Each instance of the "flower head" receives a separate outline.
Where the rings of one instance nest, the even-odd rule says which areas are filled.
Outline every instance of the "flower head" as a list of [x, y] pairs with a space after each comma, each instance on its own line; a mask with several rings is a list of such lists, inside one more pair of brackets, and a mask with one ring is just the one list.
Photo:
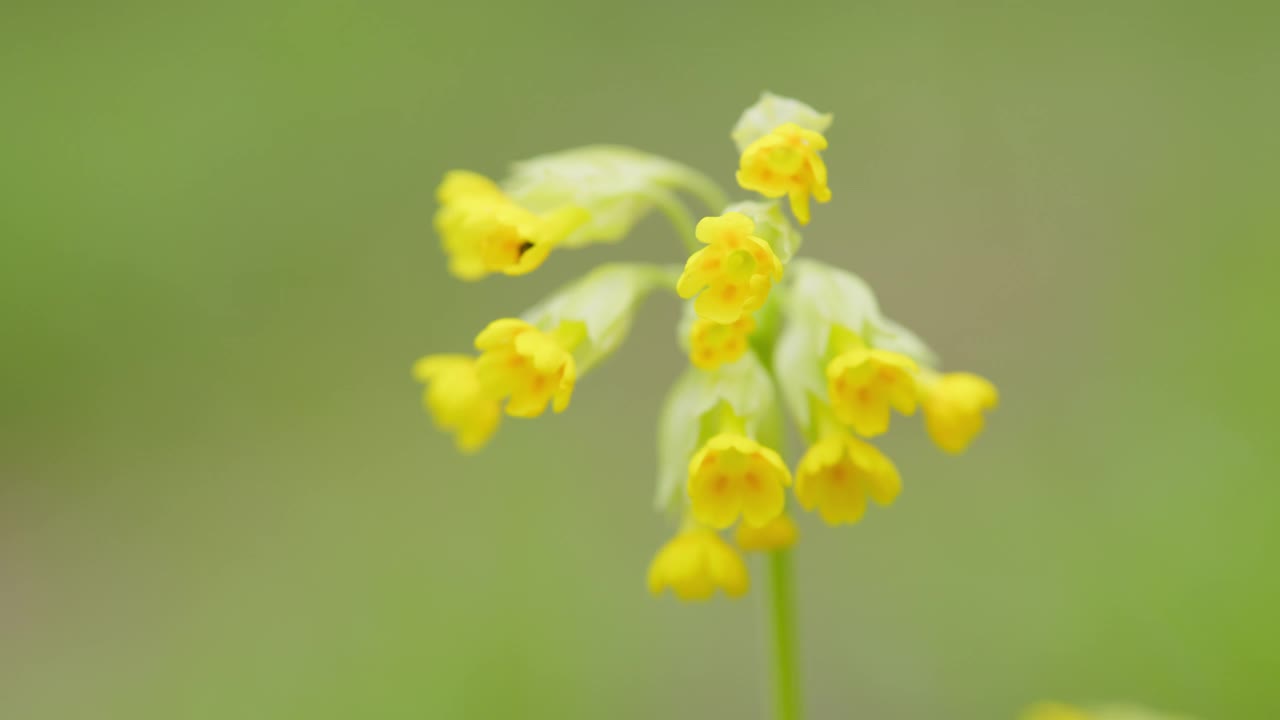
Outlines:
[[754, 230], [754, 222], [741, 213], [731, 212], [719, 217], [708, 217], [701, 220], [695, 230], [697, 239], [708, 246], [690, 256], [678, 281], [677, 292], [685, 299], [698, 295], [694, 309], [700, 317], [722, 324], [733, 324], [745, 313], [759, 309], [764, 304], [773, 282], [781, 280], [783, 272], [782, 264], [767, 243], [752, 234]]
[[793, 123], [784, 123], [750, 144], [742, 153], [736, 181], [745, 189], [756, 191], [770, 198], [788, 196], [793, 213], [802, 226], [810, 221], [809, 196], [823, 204], [831, 199], [831, 192], [827, 184], [827, 168], [819, 153], [827, 148], [827, 141], [820, 132], [803, 128]]
[[783, 513], [768, 523], [758, 528], [745, 523], [738, 526], [735, 533], [735, 543], [742, 549], [746, 551], [770, 551], [788, 548], [795, 544], [798, 536], [796, 525], [789, 515]]
[[835, 432], [826, 435], [809, 449], [802, 458], [797, 471], [796, 492], [800, 504], [807, 510], [817, 509], [828, 524], [835, 525], [858, 522], [865, 511], [867, 497], [882, 505], [890, 505], [901, 491], [901, 481], [898, 471], [890, 459], [873, 446], [845, 432]]
[[450, 272], [461, 279], [474, 280], [499, 271], [508, 275], [522, 275], [539, 267], [552, 249], [572, 231], [589, 219], [589, 214], [581, 208], [566, 206], [543, 215], [534, 213], [512, 201], [488, 178], [466, 171], [452, 171], [446, 175], [437, 191], [440, 208], [435, 217], [435, 224], [449, 259]]
[[537, 417], [545, 411], [547, 404], [554, 400], [554, 410], [559, 413], [568, 406], [576, 379], [576, 366], [571, 350], [582, 340], [584, 332], [581, 323], [565, 322], [552, 333], [545, 333], [523, 321], [509, 318], [492, 322], [476, 337], [475, 346], [482, 353], [476, 364], [479, 379], [493, 396], [508, 399], [506, 414], [517, 417]]
[[837, 354], [827, 365], [826, 372], [829, 399], [837, 417], [864, 437], [872, 437], [884, 433], [888, 428], [891, 407], [904, 415], [913, 415], [917, 404], [916, 374], [918, 370], [916, 363], [904, 354], [886, 350], [869, 348], [859, 343]]
[[952, 453], [961, 453], [985, 426], [984, 411], [994, 409], [998, 402], [998, 392], [993, 384], [980, 376], [969, 373], [950, 373], [939, 376], [928, 377], [921, 390], [921, 403], [925, 418], [925, 424], [931, 438], [943, 450]]
[[703, 318], [698, 319], [694, 323], [691, 335], [690, 360], [695, 367], [706, 370], [713, 370], [724, 364], [729, 364], [739, 359], [747, 351], [749, 335], [756, 329], [756, 323], [750, 315], [744, 315], [732, 324], [722, 324]]
[[432, 355], [420, 359], [413, 367], [414, 378], [426, 384], [424, 403], [439, 428], [453, 431], [458, 448], [465, 452], [474, 452], [485, 444], [497, 428], [500, 418], [499, 402], [486, 392], [479, 378], [474, 358], [461, 355]]
[[749, 583], [746, 566], [741, 556], [714, 532], [708, 529], [693, 527], [682, 531], [659, 550], [650, 565], [648, 573], [648, 586], [651, 593], [657, 596], [669, 587], [677, 597], [684, 601], [710, 599], [718, 587], [731, 597], [737, 597], [746, 593]]
[[687, 487], [693, 515], [699, 522], [717, 529], [727, 528], [741, 515], [749, 525], [763, 526], [781, 514], [785, 505], [785, 487], [791, 485], [791, 474], [777, 452], [735, 432], [723, 432], [710, 438], [690, 461]]

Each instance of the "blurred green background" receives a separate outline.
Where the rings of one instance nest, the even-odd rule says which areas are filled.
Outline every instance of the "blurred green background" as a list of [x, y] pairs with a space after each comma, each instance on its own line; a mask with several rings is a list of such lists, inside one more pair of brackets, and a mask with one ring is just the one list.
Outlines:
[[464, 459], [430, 426], [408, 368], [422, 353], [466, 350], [474, 333], [605, 259], [681, 260], [680, 243], [659, 217], [645, 221], [623, 246], [559, 253], [535, 275], [463, 285], [448, 276], [430, 225], [435, 182], [455, 166], [500, 176], [509, 161], [589, 142], [624, 143], [684, 160], [729, 185], [737, 161], [727, 131], [764, 88], [836, 113], [828, 159], [836, 201], [816, 209], [804, 252], [855, 270], [875, 286], [887, 312], [924, 334], [949, 364], [995, 378], [1004, 400], [986, 435], [960, 459], [936, 452], [916, 421], [901, 421], [883, 444], [904, 472], [905, 494], [855, 527], [832, 532], [806, 516], [797, 560], [807, 702], [814, 718], [1009, 719], [1034, 699], [1129, 700], [1212, 719], [1275, 718], [1280, 711], [1276, 345], [1280, 49], [1275, 5], [1142, 3], [567, 3], [143, 2], [9, 4], [3, 12], [0, 323], [0, 717], [15, 720], [129, 718], [756, 718], [768, 709], [760, 597], [690, 606], [645, 595], [644, 568], [670, 530], [650, 508], [659, 397], [684, 363], [672, 334], [679, 307], [671, 297], [652, 300], [622, 352], [581, 383], [568, 414], [506, 425], [486, 453]]

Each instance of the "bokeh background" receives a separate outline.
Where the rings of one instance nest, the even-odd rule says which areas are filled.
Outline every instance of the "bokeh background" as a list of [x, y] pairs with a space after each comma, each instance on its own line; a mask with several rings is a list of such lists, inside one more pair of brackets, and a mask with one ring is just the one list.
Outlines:
[[900, 503], [836, 532], [806, 517], [798, 560], [806, 696], [813, 718], [1008, 719], [1035, 699], [1130, 700], [1210, 719], [1275, 718], [1280, 711], [1280, 602], [1275, 351], [1280, 48], [1275, 5], [1145, 2], [1006, 3], [290, 2], [9, 3], [3, 13], [0, 191], [0, 717], [15, 720], [129, 718], [763, 718], [768, 707], [760, 597], [690, 606], [645, 595], [644, 568], [670, 529], [651, 510], [655, 421], [662, 393], [684, 363], [673, 337], [677, 301], [653, 299], [622, 352], [582, 382], [566, 415], [506, 424], [486, 453], [464, 459], [430, 426], [408, 368], [423, 353], [462, 350], [489, 319], [517, 313], [560, 284], [607, 258], [680, 261], [680, 244], [660, 218], [647, 219], [622, 246], [560, 253], [535, 275], [463, 285], [448, 277], [430, 223], [435, 182], [455, 166], [500, 176], [509, 161], [593, 141], [629, 144], [689, 162], [729, 185], [736, 160], [727, 131], [764, 88], [836, 113], [828, 159], [836, 201], [817, 209], [804, 252], [852, 268], [874, 285], [887, 312], [923, 333], [949, 364], [995, 378], [1004, 398], [986, 436], [960, 459], [935, 451], [917, 421], [899, 421], [884, 444], [906, 476]]

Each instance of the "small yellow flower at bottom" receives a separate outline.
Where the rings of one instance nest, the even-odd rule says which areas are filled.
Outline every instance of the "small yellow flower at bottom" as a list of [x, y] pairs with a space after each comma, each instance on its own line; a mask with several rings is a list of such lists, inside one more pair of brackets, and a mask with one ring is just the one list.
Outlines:
[[476, 337], [475, 346], [482, 353], [477, 362], [477, 371], [481, 382], [495, 398], [509, 398], [506, 408], [507, 415], [518, 417], [537, 417], [545, 411], [547, 404], [554, 400], [554, 410], [559, 413], [568, 406], [576, 380], [576, 367], [572, 351], [585, 335], [585, 328], [579, 322], [566, 322], [550, 333], [545, 333], [521, 320], [508, 318], [492, 322]]
[[693, 516], [702, 524], [718, 529], [728, 528], [741, 515], [748, 524], [759, 527], [768, 523], [782, 513], [785, 505], [785, 488], [791, 484], [791, 475], [778, 453], [737, 432], [723, 432], [710, 438], [690, 461], [687, 488]]
[[803, 128], [793, 123], [785, 123], [752, 143], [743, 152], [736, 178], [740, 186], [772, 198], [788, 196], [793, 213], [803, 226], [810, 221], [809, 196], [823, 204], [831, 199], [831, 192], [827, 184], [827, 168], [819, 153], [827, 148], [827, 141], [821, 133]]
[[915, 376], [918, 371], [916, 363], [905, 355], [892, 351], [856, 346], [835, 356], [826, 367], [829, 399], [836, 416], [863, 437], [872, 437], [886, 432], [889, 425], [891, 407], [904, 415], [914, 414], [917, 403], [917, 390]]
[[659, 550], [649, 566], [647, 582], [650, 592], [657, 596], [669, 587], [680, 600], [705, 600], [711, 598], [718, 587], [731, 597], [742, 596], [748, 591], [749, 580], [745, 562], [733, 547], [720, 538], [714, 531], [704, 528], [691, 527], [682, 531]]
[[571, 232], [590, 219], [589, 213], [582, 208], [566, 206], [545, 214], [537, 214], [513, 202], [489, 178], [466, 171], [453, 171], [447, 174], [436, 192], [441, 206], [435, 217], [435, 225], [449, 260], [450, 272], [463, 280], [474, 280], [499, 272], [509, 275], [525, 275], [540, 266], [553, 248]]
[[940, 375], [929, 373], [922, 378], [921, 389], [921, 403], [928, 433], [938, 447], [950, 453], [962, 453], [985, 426], [984, 412], [995, 408], [998, 403], [998, 392], [991, 382], [977, 375], [969, 373], [951, 373]]
[[677, 283], [677, 293], [686, 300], [698, 295], [693, 308], [700, 317], [722, 324], [733, 324], [745, 313], [755, 311], [764, 305], [773, 283], [782, 280], [783, 270], [781, 262], [767, 243], [754, 235], [755, 223], [743, 213], [729, 212], [722, 216], [702, 218], [695, 229], [697, 239], [708, 246], [690, 256]]
[[789, 548], [796, 543], [798, 536], [798, 531], [794, 522], [790, 516], [784, 513], [763, 526], [757, 528], [745, 523], [738, 525], [735, 534], [735, 541], [739, 548], [745, 551], [771, 551]]
[[421, 359], [414, 365], [413, 376], [427, 385], [424, 391], [424, 403], [438, 427], [454, 432], [457, 447], [464, 452], [473, 452], [481, 448], [495, 432], [500, 420], [500, 409], [498, 401], [487, 393], [480, 380], [474, 358], [461, 355], [431, 355]]
[[858, 522], [865, 512], [868, 497], [881, 505], [891, 505], [901, 491], [901, 480], [897, 468], [890, 459], [873, 446], [841, 430], [826, 435], [808, 449], [799, 464], [796, 475], [796, 495], [801, 505], [807, 510], [817, 509], [828, 525], [852, 524]]
[[756, 327], [755, 320], [749, 315], [744, 315], [734, 323], [724, 324], [701, 318], [695, 321], [691, 334], [690, 351], [690, 361], [696, 367], [706, 370], [714, 370], [722, 365], [734, 362], [743, 356], [748, 348], [748, 338]]

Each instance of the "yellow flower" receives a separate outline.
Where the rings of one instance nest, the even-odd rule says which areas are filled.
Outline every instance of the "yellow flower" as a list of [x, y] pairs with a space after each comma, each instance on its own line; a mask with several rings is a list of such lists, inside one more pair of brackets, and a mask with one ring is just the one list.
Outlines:
[[793, 213], [803, 226], [810, 221], [809, 195], [822, 204], [831, 199], [831, 192], [827, 184], [827, 169], [819, 153], [827, 148], [827, 141], [820, 132], [805, 129], [793, 123], [785, 123], [752, 143], [743, 151], [737, 176], [738, 185], [748, 190], [753, 190], [771, 198], [788, 196]]
[[867, 496], [881, 505], [890, 505], [901, 491], [901, 480], [897, 469], [890, 459], [873, 446], [843, 431], [829, 433], [808, 449], [798, 465], [796, 480], [796, 495], [801, 505], [807, 510], [818, 509], [825, 522], [831, 525], [856, 523], [864, 515]]
[[781, 280], [783, 272], [782, 264], [767, 243], [753, 235], [754, 222], [741, 213], [731, 212], [719, 217], [706, 217], [699, 222], [695, 230], [696, 238], [709, 246], [694, 253], [688, 260], [677, 285], [678, 294], [685, 299], [698, 295], [694, 308], [700, 317], [722, 324], [735, 323], [745, 313], [759, 309], [765, 302], [773, 282]]
[[857, 341], [832, 359], [826, 368], [829, 399], [837, 417], [864, 437], [872, 437], [884, 433], [888, 429], [891, 407], [904, 415], [911, 415], [916, 411], [917, 391], [915, 376], [918, 371], [916, 363], [905, 355], [892, 351], [869, 348]]
[[949, 373], [940, 376], [932, 375], [926, 377], [921, 392], [921, 403], [925, 418], [926, 427], [933, 441], [943, 450], [952, 453], [961, 453], [985, 426], [984, 411], [994, 409], [998, 402], [998, 392], [993, 384], [980, 376], [969, 373]]
[[488, 178], [466, 171], [450, 171], [437, 190], [440, 208], [435, 217], [435, 224], [449, 261], [450, 271], [462, 280], [475, 280], [492, 273], [502, 272], [508, 275], [522, 275], [539, 267], [553, 248], [571, 232], [589, 219], [589, 214], [579, 207], [566, 206], [544, 215], [536, 214], [513, 202]]
[[740, 555], [714, 532], [708, 529], [694, 527], [682, 531], [660, 549], [650, 564], [648, 575], [648, 587], [652, 594], [659, 595], [668, 587], [683, 601], [710, 599], [718, 587], [731, 597], [742, 596], [748, 590], [749, 580], [745, 563]]
[[457, 447], [464, 452], [474, 452], [485, 444], [497, 428], [501, 416], [498, 401], [487, 393], [479, 378], [475, 358], [461, 355], [432, 355], [420, 359], [413, 368], [413, 377], [427, 385], [424, 394], [424, 403], [439, 428], [454, 432]]
[[746, 551], [768, 551], [784, 549], [793, 546], [797, 539], [798, 533], [795, 523], [785, 512], [763, 526], [755, 528], [745, 523], [738, 526], [735, 535], [735, 541], [740, 548]]
[[506, 414], [517, 417], [538, 417], [554, 399], [554, 412], [560, 412], [568, 406], [576, 379], [576, 367], [572, 351], [584, 336], [585, 330], [580, 322], [564, 322], [553, 333], [545, 333], [520, 320], [507, 318], [493, 321], [476, 337], [475, 346], [482, 353], [477, 362], [477, 371], [481, 382], [495, 398], [510, 398], [506, 406]]
[[724, 364], [729, 364], [739, 359], [746, 351], [748, 347], [747, 339], [757, 326], [751, 315], [744, 315], [734, 323], [724, 324], [701, 318], [695, 321], [691, 335], [690, 359], [692, 364], [700, 369], [713, 370]]
[[759, 527], [768, 523], [782, 513], [785, 505], [784, 487], [791, 485], [790, 472], [776, 452], [741, 434], [734, 432], [723, 432], [710, 438], [690, 461], [687, 487], [693, 515], [699, 522], [717, 529], [727, 528], [741, 515], [748, 524]]

